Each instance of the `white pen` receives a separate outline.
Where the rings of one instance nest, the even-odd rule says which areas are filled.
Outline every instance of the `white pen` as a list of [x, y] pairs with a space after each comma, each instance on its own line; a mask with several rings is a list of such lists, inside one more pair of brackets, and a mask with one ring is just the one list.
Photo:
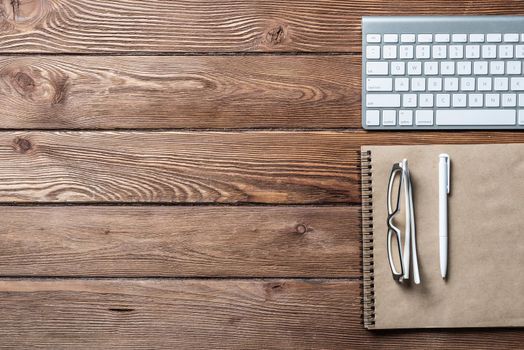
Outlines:
[[450, 158], [448, 154], [440, 154], [439, 157], [439, 240], [440, 262], [440, 269], [442, 278], [446, 278], [447, 273], [448, 253], [448, 195], [450, 191]]

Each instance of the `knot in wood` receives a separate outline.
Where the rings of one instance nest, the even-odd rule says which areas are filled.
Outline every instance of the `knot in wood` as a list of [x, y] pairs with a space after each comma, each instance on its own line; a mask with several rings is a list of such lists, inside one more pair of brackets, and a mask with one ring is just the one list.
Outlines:
[[16, 137], [13, 141], [13, 147], [15, 151], [19, 153], [24, 154], [30, 151], [33, 147], [31, 141], [25, 138], [21, 137]]
[[304, 224], [300, 224], [296, 226], [296, 232], [299, 234], [305, 234], [307, 232], [307, 228]]
[[8, 66], [3, 69], [0, 75], [8, 77], [13, 88], [23, 99], [27, 101], [53, 105], [63, 104], [67, 101], [70, 84], [69, 77], [63, 74], [51, 71], [47, 71], [37, 66]]
[[13, 19], [16, 19], [16, 16], [18, 16], [20, 12], [20, 0], [11, 0], [10, 2], [13, 12]]
[[22, 25], [23, 27], [36, 25], [44, 16], [46, 7], [51, 7], [47, 0], [0, 0], [0, 17], [6, 21], [11, 22], [15, 26]]
[[285, 30], [283, 26], [282, 25], [278, 25], [267, 32], [266, 37], [267, 42], [272, 45], [277, 45], [282, 43], [285, 37]]
[[267, 300], [271, 299], [274, 294], [277, 293], [282, 292], [285, 284], [284, 282], [269, 282], [264, 284], [264, 288], [266, 296], [266, 300]]
[[15, 81], [22, 91], [26, 93], [30, 93], [34, 91], [36, 85], [34, 79], [26, 73], [22, 72], [17, 72], [14, 77]]

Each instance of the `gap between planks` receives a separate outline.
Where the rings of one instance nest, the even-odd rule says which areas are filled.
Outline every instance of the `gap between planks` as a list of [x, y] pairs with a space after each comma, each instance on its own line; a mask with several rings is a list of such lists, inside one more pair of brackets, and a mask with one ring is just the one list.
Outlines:
[[11, 276], [7, 275], [4, 276], [0, 275], [0, 281], [61, 281], [74, 280], [97, 281], [116, 281], [120, 280], [125, 281], [162, 281], [166, 280], [171, 281], [222, 281], [224, 280], [233, 282], [238, 281], [269, 282], [268, 281], [288, 281], [324, 282], [348, 281], [357, 282], [362, 280], [362, 276], [332, 277], [285, 276], [201, 276], [139, 276], [87, 276], [48, 276], [40, 275], [36, 276], [28, 275], [15, 275]]

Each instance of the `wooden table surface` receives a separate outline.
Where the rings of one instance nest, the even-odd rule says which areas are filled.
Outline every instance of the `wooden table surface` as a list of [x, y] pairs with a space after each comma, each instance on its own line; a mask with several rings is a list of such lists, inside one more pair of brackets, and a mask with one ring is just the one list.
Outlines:
[[465, 14], [524, 14], [524, 1], [512, 0], [397, 1], [381, 0], [194, 1], [170, 0], [0, 0], [0, 255], [0, 348], [98, 349], [122, 348], [327, 349], [486, 349], [523, 348], [524, 331], [520, 329], [365, 331], [361, 323], [361, 284], [358, 151], [361, 144], [495, 143], [524, 142], [523, 132], [364, 133], [360, 125], [361, 15]]

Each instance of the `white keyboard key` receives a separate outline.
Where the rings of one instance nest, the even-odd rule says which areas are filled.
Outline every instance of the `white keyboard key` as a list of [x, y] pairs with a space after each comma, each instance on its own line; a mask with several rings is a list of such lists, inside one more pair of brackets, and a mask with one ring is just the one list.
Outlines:
[[432, 57], [435, 59], [445, 59], [447, 56], [447, 50], [445, 45], [434, 45], [432, 48]]
[[441, 73], [443, 75], [454, 75], [455, 73], [455, 63], [452, 61], [444, 61], [440, 63]]
[[459, 82], [458, 78], [454, 77], [450, 78], [445, 78], [444, 83], [444, 90], [447, 91], [458, 91], [459, 83]]
[[492, 79], [489, 77], [481, 77], [477, 79], [477, 87], [478, 91], [491, 91], [492, 89]]
[[418, 42], [421, 43], [431, 43], [432, 41], [432, 34], [418, 34]]
[[417, 45], [416, 48], [416, 58], [425, 59], [431, 58], [430, 57], [430, 46], [428, 45]]
[[490, 64], [490, 74], [495, 75], [503, 75], [504, 73], [504, 61], [491, 61]]
[[502, 106], [505, 107], [516, 107], [517, 102], [516, 98], [516, 94], [503, 94], [502, 97]]
[[518, 103], [519, 107], [524, 107], [524, 94], [519, 94], [518, 97]]
[[469, 126], [485, 126], [508, 125], [515, 125], [516, 121], [516, 111], [514, 110], [475, 109], [464, 109], [460, 110], [448, 109], [436, 110], [436, 125], [451, 126], [462, 126], [460, 125]]
[[453, 107], [466, 107], [466, 94], [453, 94], [452, 97], [452, 101]]
[[524, 58], [524, 45], [516, 45], [515, 50], [515, 57], [518, 58]]
[[513, 45], [500, 45], [499, 48], [499, 58], [513, 58]]
[[422, 107], [433, 107], [434, 103], [432, 94], [420, 94], [419, 97], [419, 106]]
[[426, 87], [425, 86], [425, 78], [412, 78], [411, 81], [411, 87], [412, 91], [425, 91]]
[[416, 118], [416, 125], [426, 126], [433, 125], [433, 110], [417, 110], [415, 116], [416, 114], [415, 120]]
[[392, 62], [391, 65], [391, 75], [404, 75], [405, 73], [405, 62]]
[[384, 43], [398, 43], [398, 34], [384, 34], [383, 39], [384, 39]]
[[413, 123], [413, 111], [411, 110], [400, 110], [399, 113], [399, 119], [398, 121], [400, 126], [411, 126]]
[[393, 83], [392, 78], [367, 78], [366, 81], [366, 91], [387, 92], [391, 92], [393, 87]]
[[388, 62], [367, 62], [366, 65], [366, 74], [369, 75], [388, 75]]
[[504, 42], [518, 42], [519, 40], [519, 34], [515, 33], [506, 33], [508, 34], [504, 34], [503, 39]]
[[497, 53], [497, 49], [496, 45], [483, 45], [482, 48], [482, 58], [496, 58]]
[[495, 33], [493, 34], [487, 34], [486, 37], [486, 41], [489, 42], [497, 43], [502, 41], [502, 35], [499, 33]]
[[521, 73], [521, 68], [522, 64], [521, 61], [507, 61], [506, 64], [506, 71], [508, 75], [520, 75]]
[[518, 121], [519, 125], [524, 125], [524, 110], [519, 110], [518, 113]]
[[475, 61], [473, 64], [473, 71], [475, 75], [487, 75], [488, 73], [488, 62], [486, 61]]
[[438, 62], [424, 62], [424, 74], [427, 75], [437, 75], [438, 73]]
[[403, 97], [403, 101], [402, 103], [403, 107], [417, 107], [417, 95], [415, 94], [404, 94]]
[[446, 43], [450, 42], [450, 35], [448, 34], [435, 34], [435, 42], [440, 43]]
[[524, 91], [524, 78], [520, 77], [518, 78], [511, 78], [511, 90], [516, 91]]
[[488, 107], [499, 107], [500, 105], [500, 95], [498, 94], [486, 94], [485, 99], [485, 106]]
[[421, 75], [422, 73], [422, 66], [421, 62], [408, 62], [408, 75]]
[[382, 124], [384, 125], [391, 126], [396, 125], [396, 110], [384, 110], [382, 113]]
[[453, 34], [452, 37], [452, 41], [455, 42], [463, 43], [467, 42], [467, 35], [465, 34]]
[[383, 48], [383, 52], [382, 52], [384, 60], [385, 59], [396, 59], [397, 57], [397, 51], [396, 53], [397, 46], [393, 45], [384, 45]]
[[404, 43], [414, 43], [416, 40], [416, 38], [415, 34], [401, 34], [401, 42]]
[[366, 39], [368, 44], [369, 43], [380, 43], [381, 41], [381, 35], [379, 34], [367, 34]]
[[463, 59], [463, 45], [450, 45], [449, 48], [449, 58]]
[[369, 107], [390, 107], [388, 108], [400, 107], [400, 94], [366, 94], [366, 106]]
[[480, 43], [484, 42], [484, 34], [470, 34], [470, 42], [475, 43]]
[[436, 97], [436, 106], [439, 107], [450, 107], [450, 95], [448, 94], [437, 94]]
[[428, 81], [428, 91], [442, 91], [442, 78], [429, 78]]
[[396, 78], [395, 81], [395, 91], [397, 91], [404, 92], [409, 91], [409, 78]]
[[376, 126], [380, 125], [380, 119], [379, 114], [381, 113], [377, 110], [366, 110], [366, 125], [369, 126]]
[[483, 95], [481, 94], [469, 94], [468, 99], [468, 106], [471, 107], [483, 107]]
[[458, 62], [457, 63], [457, 73], [460, 75], [470, 75], [471, 73], [471, 61], [460, 61]]
[[474, 91], [475, 89], [475, 78], [460, 78], [460, 82], [461, 90], [464, 91]]
[[508, 78], [504, 78], [494, 78], [494, 90], [497, 91], [507, 91], [508, 89]]
[[412, 45], [401, 45], [399, 51], [400, 51], [399, 55], [401, 59], [413, 59], [414, 55], [414, 49]]
[[466, 58], [472, 58], [470, 59], [480, 58], [480, 46], [478, 45], [467, 45], [465, 50], [466, 54]]
[[380, 46], [367, 46], [366, 49], [366, 58], [369, 59], [380, 59]]

